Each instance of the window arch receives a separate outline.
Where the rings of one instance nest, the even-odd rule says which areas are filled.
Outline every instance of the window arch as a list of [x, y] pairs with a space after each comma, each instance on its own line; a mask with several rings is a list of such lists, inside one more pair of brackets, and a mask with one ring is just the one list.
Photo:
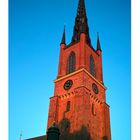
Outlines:
[[90, 72], [95, 78], [95, 67], [94, 60], [91, 54], [90, 56], [90, 61], [89, 59], [90, 63], [89, 68], [90, 68]]
[[70, 106], [71, 102], [69, 101], [68, 100], [66, 110], [67, 112], [70, 111]]
[[66, 73], [68, 74], [74, 72], [75, 70], [76, 59], [75, 54], [74, 52], [71, 52], [68, 58], [67, 66], [67, 70]]
[[109, 137], [105, 136], [104, 135], [103, 140], [108, 140], [108, 138]]

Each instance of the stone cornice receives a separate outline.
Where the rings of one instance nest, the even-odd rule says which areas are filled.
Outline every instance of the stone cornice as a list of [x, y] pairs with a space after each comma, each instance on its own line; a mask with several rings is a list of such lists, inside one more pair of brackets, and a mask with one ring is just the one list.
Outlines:
[[84, 68], [82, 68], [72, 73], [66, 75], [55, 80], [54, 79], [54, 83], [55, 83], [59, 81], [67, 78], [74, 75], [83, 71], [85, 72], [92, 78], [103, 88], [106, 90], [107, 88], [99, 81], [93, 76]]

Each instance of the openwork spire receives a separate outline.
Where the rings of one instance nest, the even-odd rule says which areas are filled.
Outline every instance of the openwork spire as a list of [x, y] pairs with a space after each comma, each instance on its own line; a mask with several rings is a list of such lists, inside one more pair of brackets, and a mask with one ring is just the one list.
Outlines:
[[97, 32], [97, 50], [103, 51], [101, 49], [101, 47], [99, 38], [99, 34]]
[[65, 25], [64, 27], [64, 31], [63, 32], [61, 44], [66, 44], [65, 37]]
[[90, 46], [91, 44], [91, 42], [89, 34], [88, 21], [86, 14], [86, 12], [84, 0], [79, 0], [78, 8], [77, 13], [75, 20], [75, 23], [73, 32], [72, 43], [76, 42], [80, 40], [80, 35], [81, 33], [85, 33], [87, 38], [87, 42]]

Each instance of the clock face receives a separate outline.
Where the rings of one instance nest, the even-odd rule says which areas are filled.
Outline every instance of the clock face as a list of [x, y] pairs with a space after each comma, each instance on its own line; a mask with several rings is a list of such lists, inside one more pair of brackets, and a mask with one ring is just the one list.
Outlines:
[[95, 94], [98, 94], [98, 88], [96, 84], [94, 82], [92, 85], [92, 89], [94, 93], [95, 91]]
[[64, 85], [64, 89], [66, 90], [70, 89], [73, 83], [73, 81], [71, 80], [69, 80], [65, 82]]

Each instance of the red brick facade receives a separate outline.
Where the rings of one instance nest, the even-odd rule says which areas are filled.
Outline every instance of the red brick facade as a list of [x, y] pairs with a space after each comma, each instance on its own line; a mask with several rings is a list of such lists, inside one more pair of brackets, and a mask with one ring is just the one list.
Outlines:
[[[54, 81], [55, 87], [54, 92], [54, 96], [50, 98], [50, 103], [48, 119], [48, 128], [55, 121], [59, 126], [62, 137], [69, 137], [69, 139], [73, 137], [78, 140], [86, 139], [95, 140], [111, 140], [110, 123], [110, 118], [109, 107], [106, 102], [106, 88], [103, 83], [102, 64], [102, 54], [101, 50], [96, 50], [88, 45], [86, 42], [86, 35], [87, 34], [83, 33], [80, 35], [80, 39], [77, 43], [73, 43], [67, 47], [65, 44], [61, 44], [60, 49], [60, 53], [58, 73], [57, 79]], [[67, 65], [69, 56], [73, 51], [76, 57], [75, 66], [75, 71], [69, 74], [66, 73], [67, 69]], [[95, 65], [95, 77], [90, 74], [90, 58], [91, 54], [94, 59]], [[64, 84], [68, 79], [73, 81], [72, 87], [66, 91], [64, 88]], [[97, 85], [98, 89], [98, 94], [96, 94], [92, 88], [93, 82]], [[69, 101], [69, 110], [67, 110], [68, 103]], [[82, 137], [79, 139], [79, 135]]]

